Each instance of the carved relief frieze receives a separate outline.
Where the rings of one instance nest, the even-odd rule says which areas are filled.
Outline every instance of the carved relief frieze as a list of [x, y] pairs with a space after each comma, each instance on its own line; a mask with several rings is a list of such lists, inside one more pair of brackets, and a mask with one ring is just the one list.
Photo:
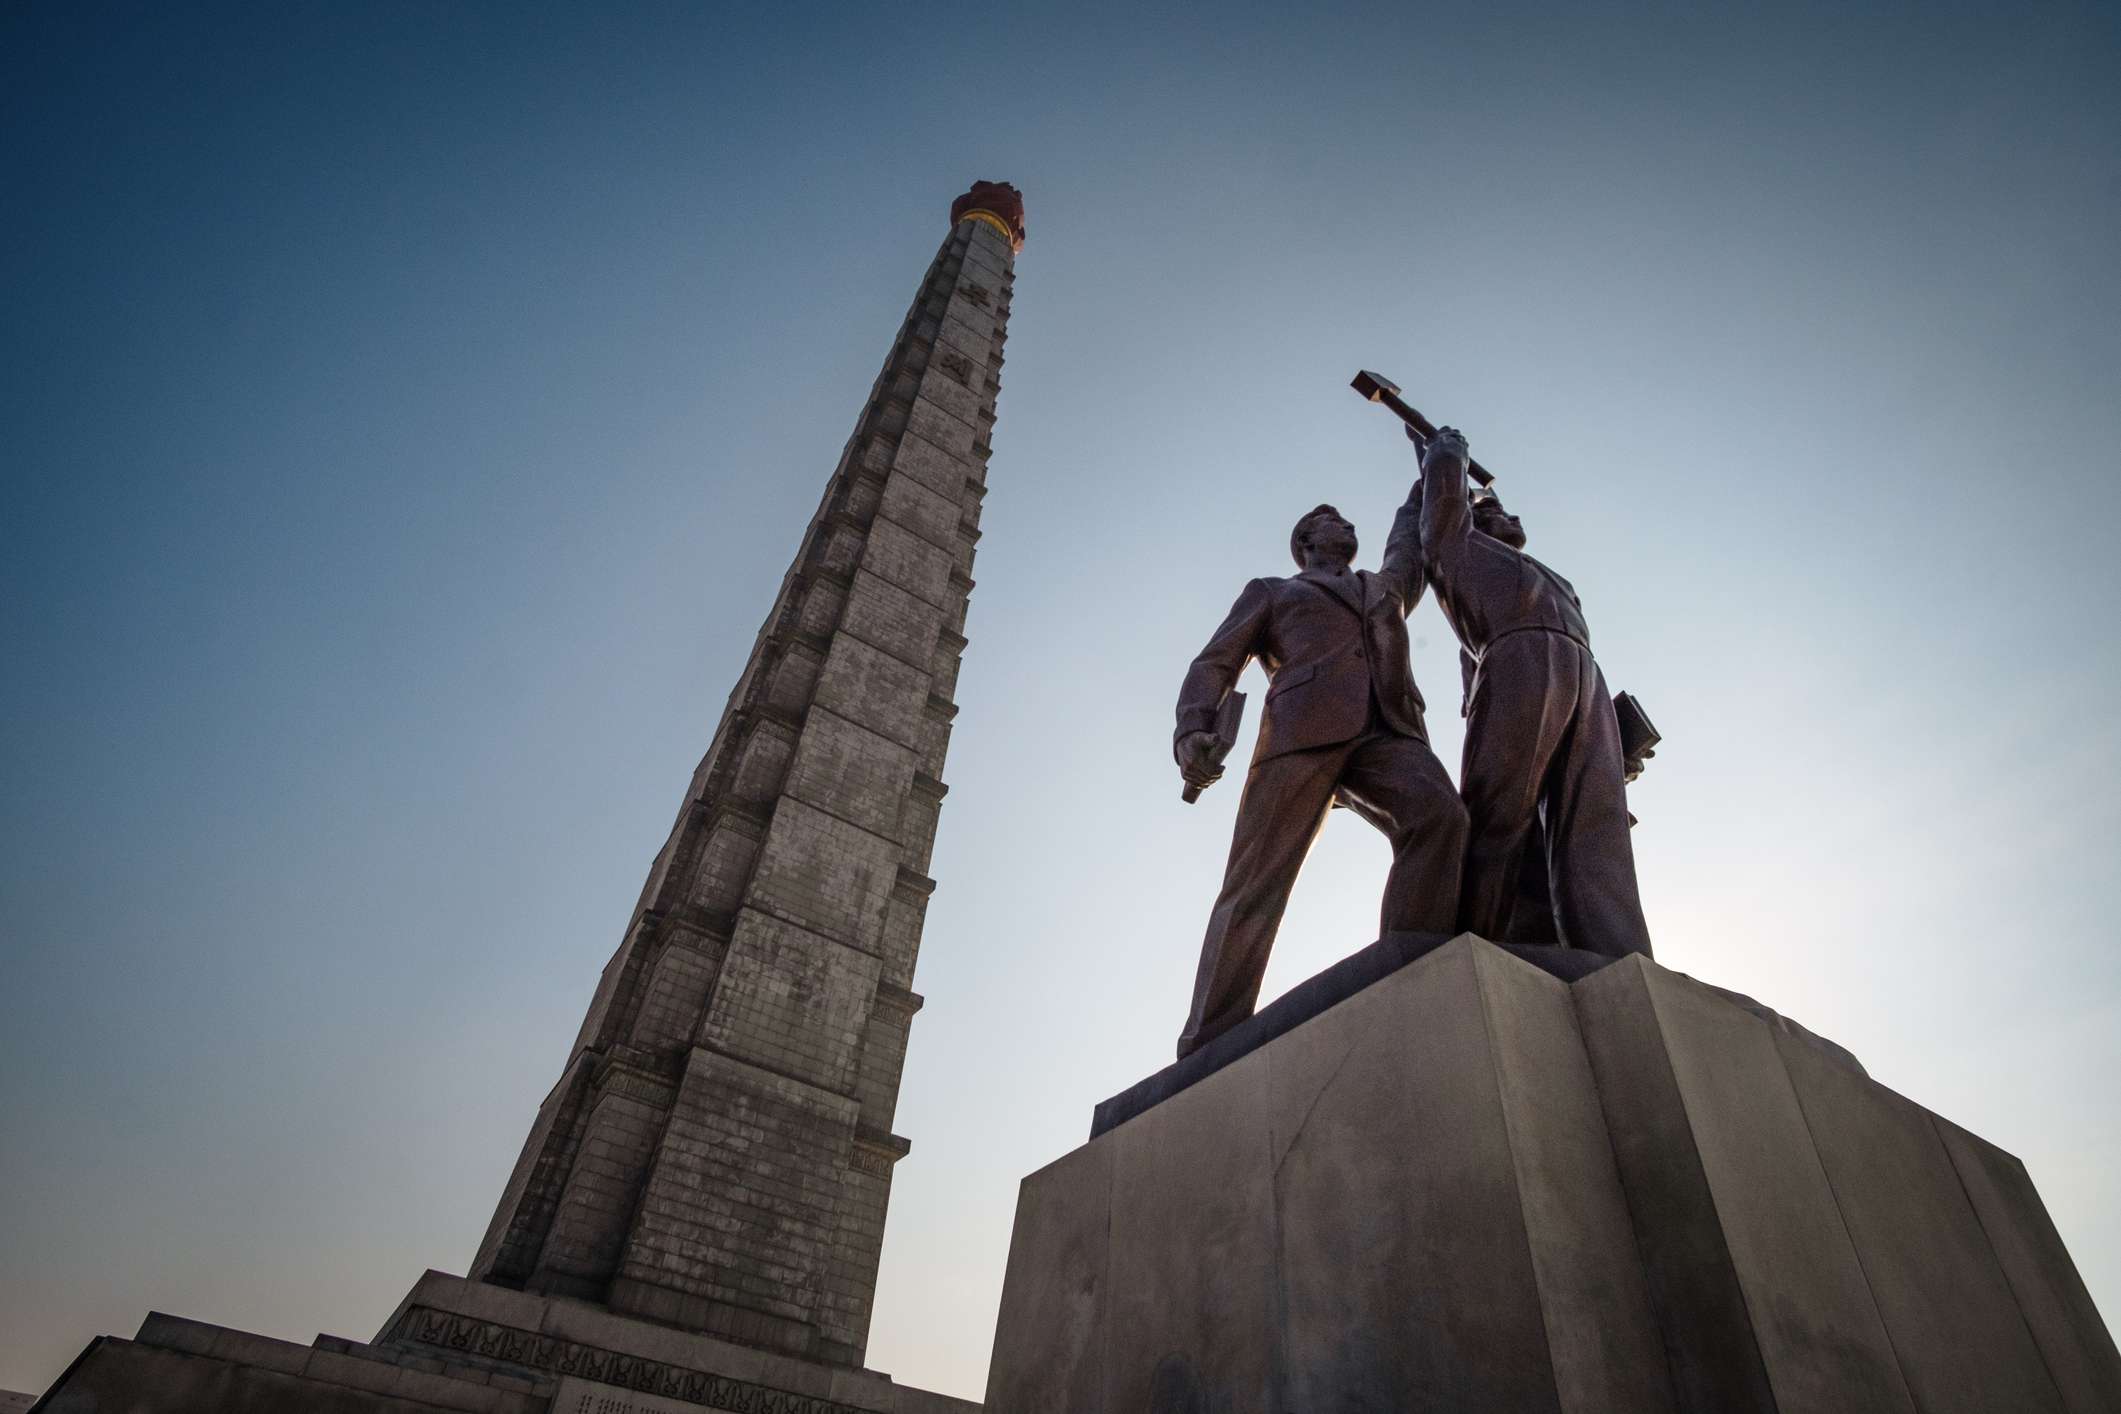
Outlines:
[[803, 1395], [744, 1380], [616, 1352], [425, 1307], [413, 1307], [393, 1330], [393, 1338], [498, 1362], [690, 1402], [729, 1414], [874, 1414], [855, 1406], [821, 1397]]
[[633, 1099], [667, 1111], [675, 1103], [676, 1089], [652, 1074], [631, 1066], [615, 1064], [606, 1067], [598, 1082], [599, 1091]]
[[849, 1166], [854, 1170], [871, 1176], [888, 1178], [894, 1165], [910, 1151], [910, 1141], [881, 1131], [858, 1129], [849, 1153]]

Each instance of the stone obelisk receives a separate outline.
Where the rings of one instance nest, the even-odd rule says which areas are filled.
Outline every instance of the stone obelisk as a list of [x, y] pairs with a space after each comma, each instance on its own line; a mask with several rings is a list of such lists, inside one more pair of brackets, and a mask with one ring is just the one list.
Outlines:
[[346, 1414], [678, 1414], [696, 1408], [818, 1414], [977, 1414], [978, 1406], [862, 1369], [893, 1165], [910, 1147], [891, 1130], [909, 1024], [922, 999], [912, 992], [965, 620], [1024, 203], [1010, 185], [980, 182], [952, 205], [947, 234], [892, 345], [593, 1000], [560, 1079], [543, 1103], [468, 1278], [429, 1270], [368, 1342], [321, 1334], [308, 1346], [155, 1311], [131, 1339], [97, 1336], [44, 1396], [51, 1414], [127, 1409], [135, 1414], [264, 1414], [326, 1408]]
[[909, 1027], [922, 999], [911, 988], [927, 899], [976, 542], [1024, 206], [1014, 187], [981, 181], [952, 205], [950, 230], [923, 278], [611, 960], [560, 1079], [543, 1104], [470, 1273], [483, 1282], [591, 1302], [661, 1324], [839, 1365], [860, 1366], [866, 1341], [893, 1165], [910, 1147], [891, 1127]]

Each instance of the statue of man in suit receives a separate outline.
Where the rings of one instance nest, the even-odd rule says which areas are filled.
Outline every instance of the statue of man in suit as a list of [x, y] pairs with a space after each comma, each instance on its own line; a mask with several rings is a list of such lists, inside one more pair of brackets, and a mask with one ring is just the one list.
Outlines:
[[[1612, 698], [1592, 653], [1580, 600], [1567, 580], [1526, 552], [1523, 524], [1490, 493], [1469, 500], [1467, 443], [1455, 429], [1440, 427], [1424, 453], [1420, 521], [1426, 567], [1439, 603], [1472, 663], [1460, 787], [1471, 819], [1458, 926], [1495, 942], [1510, 938], [1522, 873], [1543, 864], [1555, 932], [1565, 945], [1609, 955], [1650, 954], [1651, 945], [1638, 894], [1624, 787], [1627, 769]], [[1536, 840], [1546, 856], [1535, 863], [1524, 856]]]
[[1242, 793], [1224, 882], [1208, 921], [1190, 1014], [1176, 1047], [1181, 1058], [1252, 1014], [1275, 934], [1302, 863], [1336, 798], [1388, 835], [1394, 855], [1381, 909], [1382, 931], [1448, 932], [1454, 928], [1467, 820], [1456, 789], [1427, 742], [1423, 699], [1412, 680], [1405, 620], [1425, 591], [1419, 482], [1396, 518], [1378, 571], [1351, 570], [1358, 545], [1354, 527], [1330, 505], [1320, 505], [1297, 522], [1289, 544], [1300, 574], [1252, 579], [1185, 677], [1178, 703], [1174, 753], [1187, 784], [1202, 787], [1216, 778], [1214, 725], [1222, 700], [1255, 657], [1271, 676], [1256, 747]]

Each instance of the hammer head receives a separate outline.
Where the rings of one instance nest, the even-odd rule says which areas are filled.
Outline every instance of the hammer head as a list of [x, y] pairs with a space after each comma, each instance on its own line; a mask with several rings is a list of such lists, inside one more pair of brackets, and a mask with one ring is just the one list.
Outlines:
[[1396, 384], [1369, 370], [1361, 370], [1350, 384], [1364, 399], [1375, 402], [1387, 394], [1396, 395], [1401, 391]]

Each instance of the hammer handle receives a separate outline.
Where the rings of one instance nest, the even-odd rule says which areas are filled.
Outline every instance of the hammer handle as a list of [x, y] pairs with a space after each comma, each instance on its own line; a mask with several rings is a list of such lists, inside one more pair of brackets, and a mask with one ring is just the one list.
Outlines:
[[[1376, 399], [1397, 415], [1426, 442], [1436, 436], [1438, 428], [1394, 393], [1380, 389]], [[1469, 458], [1468, 474], [1473, 481], [1482, 486], [1491, 485], [1495, 477], [1476, 461]]]

